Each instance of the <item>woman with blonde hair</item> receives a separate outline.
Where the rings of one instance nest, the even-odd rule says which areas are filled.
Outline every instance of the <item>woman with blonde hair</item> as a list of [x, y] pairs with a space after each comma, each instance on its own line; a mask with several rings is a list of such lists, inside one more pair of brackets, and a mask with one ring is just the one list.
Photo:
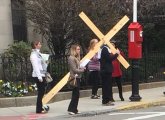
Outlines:
[[72, 115], [80, 113], [77, 108], [79, 99], [80, 82], [81, 78], [81, 73], [85, 72], [84, 71], [84, 68], [80, 68], [80, 46], [78, 45], [72, 45], [70, 51], [70, 55], [68, 59], [68, 63], [70, 72], [70, 77], [75, 78], [76, 76], [76, 80], [77, 86], [73, 88], [72, 93], [72, 97], [68, 108], [68, 112], [71, 116]]
[[[93, 58], [92, 57], [88, 64], [89, 76], [88, 81], [89, 79], [89, 81], [92, 85], [92, 92], [91, 99], [99, 99], [100, 97], [101, 96], [97, 94], [99, 82], [100, 80], [100, 62], [98, 57], [98, 53], [96, 53]], [[93, 39], [90, 41], [89, 50], [89, 51], [94, 49], [95, 45], [99, 42], [98, 41], [97, 39]]]

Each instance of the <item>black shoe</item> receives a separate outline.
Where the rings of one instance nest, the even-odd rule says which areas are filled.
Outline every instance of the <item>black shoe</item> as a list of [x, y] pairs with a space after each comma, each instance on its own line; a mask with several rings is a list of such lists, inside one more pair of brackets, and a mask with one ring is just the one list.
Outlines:
[[122, 102], [123, 101], [124, 101], [123, 95], [122, 94], [120, 95], [119, 96]]
[[43, 110], [42, 111], [38, 111], [35, 113], [40, 114], [44, 114], [49, 113], [47, 111]]
[[112, 98], [111, 101], [114, 102], [116, 101]]
[[111, 101], [110, 101], [107, 103], [101, 105], [105, 106], [114, 106], [114, 103]]
[[162, 93], [165, 95], [165, 92]]
[[125, 101], [124, 100], [123, 96], [121, 99], [120, 97], [121, 101]]

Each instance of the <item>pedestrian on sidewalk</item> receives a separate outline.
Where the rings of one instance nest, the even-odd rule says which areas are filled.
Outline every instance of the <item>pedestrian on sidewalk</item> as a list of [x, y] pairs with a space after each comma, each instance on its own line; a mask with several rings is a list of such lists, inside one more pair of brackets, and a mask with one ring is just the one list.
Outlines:
[[[93, 58], [92, 57], [88, 64], [88, 68], [89, 74], [88, 81], [91, 83], [92, 87], [92, 92], [91, 99], [99, 99], [100, 97], [101, 96], [97, 94], [99, 82], [100, 82], [100, 62], [98, 57], [98, 53], [96, 53]], [[90, 41], [89, 50], [89, 51], [94, 49], [95, 45], [99, 42], [98, 41], [97, 39], [93, 39]]]
[[104, 45], [102, 48], [101, 52], [99, 53], [101, 53], [100, 64], [101, 65], [100, 70], [101, 74], [102, 86], [102, 104], [107, 106], [111, 105], [115, 105], [112, 102], [112, 76], [113, 68], [112, 61], [116, 59], [118, 57], [119, 53], [119, 51], [118, 51], [114, 54], [112, 54], [108, 46]]
[[[112, 77], [113, 81], [115, 81], [118, 87], [119, 95], [119, 96], [122, 102], [123, 101], [124, 101], [122, 90], [122, 78], [121, 80], [122, 75], [122, 71], [120, 67], [120, 61], [119, 63], [118, 59], [116, 59], [112, 61], [113, 67]], [[118, 50], [119, 50], [121, 55], [124, 56], [123, 52], [120, 50], [118, 48], [116, 41], [112, 40], [114, 41], [111, 41], [112, 45]], [[113, 99], [113, 95], [112, 97], [112, 101], [116, 101]]]
[[44, 109], [43, 108], [42, 98], [43, 98], [45, 91], [45, 87], [46, 83], [45, 79], [45, 75], [47, 67], [47, 65], [46, 61], [44, 61], [41, 55], [40, 50], [40, 49], [42, 46], [40, 41], [36, 40], [37, 41], [33, 41], [31, 44], [32, 48], [31, 56], [30, 54], [30, 59], [32, 66], [33, 70], [32, 75], [33, 80], [36, 82], [37, 86], [38, 93], [37, 97], [36, 108], [36, 113], [45, 113], [48, 112]]
[[80, 68], [80, 46], [78, 45], [72, 45], [70, 51], [70, 55], [68, 59], [68, 63], [70, 72], [70, 76], [75, 77], [76, 77], [76, 80], [77, 86], [72, 89], [72, 97], [68, 108], [68, 112], [71, 116], [72, 115], [80, 113], [77, 108], [78, 107], [79, 97], [80, 83], [81, 77], [81, 73], [83, 73], [85, 69], [86, 68]]

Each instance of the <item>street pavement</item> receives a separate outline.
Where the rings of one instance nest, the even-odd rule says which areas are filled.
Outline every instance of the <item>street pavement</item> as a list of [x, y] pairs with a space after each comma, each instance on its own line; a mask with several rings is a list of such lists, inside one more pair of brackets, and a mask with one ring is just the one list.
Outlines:
[[[131, 95], [132, 94], [130, 90], [130, 92], [124, 92], [123, 95], [125, 99], [125, 101], [120, 101], [119, 96], [118, 98], [118, 93], [114, 93], [114, 100], [115, 98], [114, 106], [102, 106], [101, 102], [101, 98], [99, 99], [91, 99], [89, 95], [89, 97], [80, 98], [78, 108], [81, 113], [82, 114], [77, 114], [73, 116], [93, 116], [95, 115], [108, 113], [112, 112], [116, 112], [124, 110], [134, 109], [141, 108], [146, 108], [151, 106], [164, 105], [165, 105], [165, 97], [163, 94], [164, 89], [165, 91], [165, 87], [157, 87], [159, 88], [145, 89], [141, 90], [140, 89], [139, 94], [142, 98], [142, 100], [138, 102], [130, 102], [129, 98]], [[37, 120], [41, 119], [45, 120], [51, 118], [55, 118], [70, 117], [74, 117], [69, 115], [68, 116], [67, 110], [70, 100], [62, 100], [64, 101], [55, 102], [47, 105], [51, 106], [50, 107], [50, 111], [46, 114], [36, 114], [35, 111], [35, 106], [14, 107], [2, 108], [0, 108], [0, 120]]]
[[43, 118], [40, 120], [56, 120], [54, 119], [61, 120], [164, 120], [165, 116], [165, 106], [155, 106], [157, 107], [152, 107], [132, 110], [127, 110], [123, 111], [113, 112], [105, 114], [92, 116], [80, 116], [70, 117], [52, 118], [54, 117], [50, 118]]

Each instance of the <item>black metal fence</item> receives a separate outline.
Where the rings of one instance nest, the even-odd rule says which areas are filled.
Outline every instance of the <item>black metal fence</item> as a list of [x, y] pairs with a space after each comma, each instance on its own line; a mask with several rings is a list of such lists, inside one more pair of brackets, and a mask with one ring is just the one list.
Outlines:
[[[157, 81], [161, 81], [164, 80], [165, 76], [163, 73], [164, 70], [165, 72], [165, 54], [163, 53], [155, 52], [151, 52], [153, 53], [144, 54], [142, 59], [139, 60], [139, 82], [142, 83]], [[50, 71], [54, 76], [57, 83], [68, 71], [67, 60], [67, 56], [57, 56], [51, 59]], [[130, 67], [127, 69], [126, 69], [123, 67], [121, 67], [123, 72], [123, 77], [122, 75], [123, 83], [124, 84], [129, 84], [131, 83], [132, 73], [132, 66], [131, 68], [132, 61], [130, 60], [127, 61], [130, 63]], [[84, 88], [85, 89], [89, 87], [88, 78], [88, 71], [86, 71], [83, 75], [81, 83], [82, 89]]]
[[[29, 86], [34, 85], [34, 82], [31, 77], [32, 69], [31, 62], [30, 64], [29, 58], [25, 59], [26, 58], [6, 58], [0, 57], [0, 74], [1, 79], [0, 84], [0, 92], [7, 93], [11, 90], [12, 91], [18, 92], [18, 90], [20, 91], [19, 87], [17, 86], [21, 86], [22, 89], [27, 91], [31, 90]], [[141, 83], [157, 81], [161, 81], [165, 78], [163, 74], [165, 70], [165, 53], [153, 52], [152, 53], [144, 54], [142, 59], [139, 60], [139, 82]], [[50, 60], [50, 64], [49, 65], [48, 70], [51, 74], [53, 77], [54, 81], [47, 86], [49, 86], [48, 88], [50, 89], [57, 83], [61, 80], [68, 71], [67, 58], [69, 56], [52, 56]], [[123, 73], [123, 77], [122, 77], [124, 85], [125, 84], [130, 84], [132, 76], [131, 66], [127, 69], [126, 69], [122, 67]], [[81, 83], [81, 89], [87, 89], [91, 86], [89, 86], [88, 77], [88, 72], [86, 71], [83, 75]], [[69, 88], [67, 85], [61, 90], [64, 91], [69, 90]], [[8, 82], [13, 84], [9, 87], [4, 87], [7, 86]], [[131, 65], [131, 60], [128, 60], [130, 64]]]

